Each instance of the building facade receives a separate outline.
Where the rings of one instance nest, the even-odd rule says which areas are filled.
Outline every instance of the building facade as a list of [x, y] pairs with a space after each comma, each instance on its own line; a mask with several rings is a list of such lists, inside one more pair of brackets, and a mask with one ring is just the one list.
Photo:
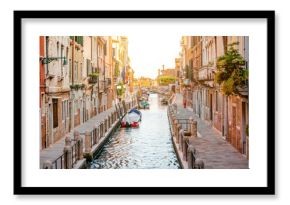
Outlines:
[[[125, 84], [132, 81], [134, 72], [128, 63], [128, 41], [127, 37], [115, 36], [41, 36], [39, 39], [39, 57], [40, 81], [39, 104], [40, 126], [40, 149], [44, 149], [50, 146], [70, 132], [76, 127], [102, 112], [112, 107], [116, 101], [117, 97], [116, 93], [116, 86], [118, 82], [123, 82], [129, 93], [132, 87]], [[127, 78], [127, 83], [120, 70], [121, 68], [126, 69], [128, 66], [130, 75]]]
[[70, 98], [69, 73], [68, 75], [69, 66], [66, 59], [67, 59], [69, 52], [69, 48], [70, 42], [69, 37], [64, 36], [60, 37], [54, 36], [46, 36], [45, 44], [46, 50], [45, 58], [48, 60], [45, 64], [46, 68], [46, 77], [45, 81], [46, 87], [46, 143], [48, 146], [52, 144], [62, 138], [69, 129], [69, 123], [68, 106]]
[[105, 87], [107, 95], [107, 101], [106, 108], [108, 109], [112, 107], [113, 97], [113, 90], [112, 86], [113, 78], [113, 58], [112, 41], [112, 37], [110, 36], [104, 36], [106, 44], [105, 47], [105, 71], [106, 69], [105, 76]]
[[183, 36], [181, 40], [181, 50], [180, 57], [181, 75], [179, 76], [180, 80], [187, 91], [187, 104], [197, 116], [211, 125], [230, 143], [240, 152], [248, 156], [248, 146], [247, 133], [249, 116], [248, 115], [248, 90], [246, 89], [242, 90], [239, 94], [233, 94], [227, 97], [222, 91], [221, 86], [214, 81], [215, 74], [217, 71], [218, 58], [224, 55], [232, 43], [237, 44], [233, 46], [235, 47], [246, 61], [246, 69], [249, 61], [248, 55], [249, 51], [248, 41], [248, 37], [240, 36]]
[[40, 149], [42, 149], [46, 148], [48, 144], [47, 145], [46, 126], [46, 87], [45, 78], [46, 80], [45, 71], [45, 65], [43, 61], [43, 60], [45, 57], [45, 38], [44, 36], [40, 36], [39, 43], [39, 51], [40, 57], [39, 61], [40, 71], [39, 70], [40, 76], [40, 86], [39, 91], [40, 91], [39, 95], [39, 99], [40, 111], [39, 109], [40, 115], [40, 132], [41, 130], [40, 137]]
[[105, 47], [106, 49], [106, 41], [104, 37], [102, 36], [98, 36], [97, 39], [97, 66], [99, 74], [98, 91], [98, 111], [99, 113], [104, 111], [108, 108], [106, 106], [107, 104], [107, 95], [105, 86], [106, 78], [105, 56], [106, 52]]

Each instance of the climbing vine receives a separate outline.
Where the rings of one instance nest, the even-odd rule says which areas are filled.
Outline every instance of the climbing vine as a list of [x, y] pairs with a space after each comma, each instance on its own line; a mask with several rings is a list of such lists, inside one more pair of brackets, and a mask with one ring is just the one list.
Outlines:
[[248, 70], [245, 65], [246, 65], [244, 59], [240, 54], [237, 49], [234, 48], [234, 45], [236, 45], [239, 43], [234, 43], [229, 45], [229, 48], [226, 53], [218, 58], [217, 67], [217, 71], [215, 75], [215, 82], [221, 85], [223, 93], [228, 96], [232, 94], [239, 94], [239, 89], [244, 88], [248, 86], [248, 77], [249, 75]]

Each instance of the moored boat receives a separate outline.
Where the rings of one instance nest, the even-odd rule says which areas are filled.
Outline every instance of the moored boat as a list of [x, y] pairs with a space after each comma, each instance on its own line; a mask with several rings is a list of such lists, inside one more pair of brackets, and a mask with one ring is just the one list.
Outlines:
[[139, 107], [145, 109], [149, 109], [150, 108], [150, 104], [146, 101], [142, 101], [139, 103]]
[[142, 117], [142, 113], [138, 110], [137, 109], [133, 109], [129, 111], [124, 117], [121, 122], [121, 127], [139, 127], [139, 122], [140, 122]]

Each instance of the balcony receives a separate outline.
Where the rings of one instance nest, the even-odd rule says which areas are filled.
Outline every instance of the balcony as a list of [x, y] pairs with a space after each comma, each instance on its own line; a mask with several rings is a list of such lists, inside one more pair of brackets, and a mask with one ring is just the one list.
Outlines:
[[94, 72], [90, 74], [89, 73], [89, 78], [88, 83], [90, 84], [94, 84], [98, 83], [99, 73], [98, 72]]
[[214, 75], [212, 71], [213, 69], [210, 67], [202, 67], [198, 72], [198, 80], [201, 81], [213, 81], [214, 79]]
[[96, 84], [98, 81], [98, 79], [93, 77], [89, 77], [88, 82], [90, 84]]

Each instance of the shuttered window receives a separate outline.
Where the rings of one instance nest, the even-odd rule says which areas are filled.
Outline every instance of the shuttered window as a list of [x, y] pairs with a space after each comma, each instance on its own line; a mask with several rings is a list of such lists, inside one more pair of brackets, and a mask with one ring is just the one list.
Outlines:
[[62, 120], [64, 121], [66, 119], [67, 115], [67, 100], [63, 101], [62, 102]]
[[87, 65], [87, 75], [90, 75], [92, 72], [91, 60], [89, 59], [88, 58], [86, 63]]
[[52, 100], [53, 102], [53, 128], [59, 127], [58, 126], [58, 99], [54, 99]]
[[78, 62], [75, 62], [74, 73], [74, 82], [77, 82], [78, 80]]
[[64, 61], [63, 59], [64, 51], [64, 47], [65, 46], [61, 45], [61, 51], [60, 58], [61, 56], [60, 60], [61, 72], [61, 77], [65, 76], [64, 75], [63, 68]]

